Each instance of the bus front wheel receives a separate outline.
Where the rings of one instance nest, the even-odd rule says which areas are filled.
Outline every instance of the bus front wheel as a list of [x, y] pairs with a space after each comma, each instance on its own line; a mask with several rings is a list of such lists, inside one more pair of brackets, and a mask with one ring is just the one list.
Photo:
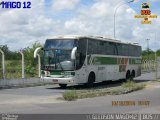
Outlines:
[[95, 82], [95, 75], [92, 71], [89, 75], [88, 80], [87, 87], [93, 87], [93, 83]]
[[66, 88], [67, 86], [67, 84], [60, 84], [58, 85], [62, 88]]

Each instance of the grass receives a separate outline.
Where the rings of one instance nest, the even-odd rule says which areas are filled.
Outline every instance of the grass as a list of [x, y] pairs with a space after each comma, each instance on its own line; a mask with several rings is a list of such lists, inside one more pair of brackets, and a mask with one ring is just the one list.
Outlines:
[[160, 79], [158, 79], [157, 82], [160, 82]]
[[136, 91], [137, 90], [143, 89], [145, 86], [145, 84], [138, 84], [130, 80], [128, 81], [127, 82], [122, 84], [122, 87], [127, 89], [130, 90]]
[[140, 90], [144, 88], [145, 88], [146, 85], [144, 84], [136, 83], [132, 81], [128, 81], [124, 83], [123, 82], [121, 86], [114, 87], [110, 88], [100, 88], [102, 89], [96, 88], [89, 89], [77, 90], [72, 90], [64, 92], [63, 95], [64, 100], [71, 101], [78, 99], [89, 98], [97, 97], [99, 96], [112, 95], [116, 95], [125, 94], [135, 91]]
[[78, 99], [78, 95], [76, 91], [74, 90], [70, 90], [72, 91], [67, 91], [63, 93], [63, 98], [68, 101], [72, 101]]
[[[22, 60], [6, 60], [5, 63], [5, 75], [6, 79], [16, 79], [21, 78], [22, 74], [21, 61]], [[27, 63], [26, 61], [25, 63], [25, 78], [27, 78], [36, 77], [38, 74], [37, 70], [38, 72], [37, 65], [35, 68]], [[1, 79], [3, 78], [1, 72], [2, 74], [2, 66], [0, 61], [0, 79]]]

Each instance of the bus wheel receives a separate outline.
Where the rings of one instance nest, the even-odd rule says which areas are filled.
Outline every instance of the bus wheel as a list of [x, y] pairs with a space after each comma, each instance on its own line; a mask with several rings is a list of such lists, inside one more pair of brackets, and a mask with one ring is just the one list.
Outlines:
[[131, 74], [131, 79], [132, 81], [134, 77], [135, 79], [135, 71], [133, 70]]
[[93, 83], [95, 82], [95, 75], [92, 71], [89, 75], [88, 80], [87, 87], [93, 87]]
[[60, 84], [58, 85], [62, 88], [66, 88], [67, 86], [67, 84]]
[[126, 76], [126, 77], [125, 81], [130, 80], [131, 77], [130, 72], [131, 71], [127, 71]]

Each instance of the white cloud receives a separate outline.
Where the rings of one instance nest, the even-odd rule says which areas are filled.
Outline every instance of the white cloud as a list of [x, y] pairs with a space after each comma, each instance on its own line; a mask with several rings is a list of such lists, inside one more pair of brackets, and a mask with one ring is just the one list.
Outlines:
[[[82, 34], [90, 34], [103, 35], [112, 37], [113, 35], [113, 24], [114, 12], [115, 8], [113, 5], [117, 6], [114, 4], [118, 2], [116, 1], [109, 1], [109, 2], [105, 0], [98, 0], [89, 8], [84, 9], [77, 11], [79, 12], [77, 16], [75, 18], [71, 19], [70, 20], [65, 22], [65, 26], [67, 30], [73, 28], [74, 32], [76, 32]], [[117, 13], [116, 18], [116, 25], [120, 24], [117, 22], [121, 21], [125, 21], [124, 20], [129, 18], [129, 19], [133, 16], [133, 12], [131, 9], [127, 9], [127, 11], [126, 12], [126, 7], [121, 7]], [[119, 16], [121, 17], [119, 20]], [[122, 18], [124, 19], [121, 19]]]
[[58, 11], [65, 10], [66, 9], [70, 9], [68, 10], [74, 9], [77, 4], [78, 4], [80, 0], [53, 0], [52, 6], [53, 10]]
[[[113, 38], [113, 16], [115, 8], [117, 4], [121, 3], [121, 1], [97, 0], [91, 7], [83, 9], [78, 10], [78, 14], [76, 17], [65, 22], [65, 27], [66, 31], [69, 31], [66, 33], [72, 33], [79, 34], [105, 36]], [[150, 37], [150, 47], [155, 50], [156, 48], [157, 50], [159, 45], [160, 47], [160, 42], [157, 41], [155, 46], [155, 38], [154, 36], [155, 32], [159, 32], [156, 29], [157, 25], [155, 24], [158, 24], [157, 21], [152, 19], [153, 24], [149, 25], [144, 25], [140, 24], [140, 23], [142, 19], [135, 19], [134, 16], [136, 13], [135, 11], [129, 7], [129, 6], [125, 5], [120, 7], [119, 8], [116, 15], [116, 38], [126, 42], [139, 43], [143, 46], [143, 49], [147, 48], [146, 47], [146, 43], [145, 39]]]
[[158, 2], [160, 0], [152, 0], [152, 2]]
[[32, 8], [30, 9], [18, 9], [6, 10], [0, 14], [0, 35], [1, 41], [0, 39], [0, 44], [7, 44], [13, 50], [18, 50], [19, 48], [23, 48], [32, 44], [30, 43], [34, 43], [34, 41], [40, 40], [41, 42], [45, 40], [46, 35], [51, 32], [53, 28], [54, 27], [51, 27], [56, 25], [56, 22], [53, 20], [49, 18], [45, 17], [44, 6], [44, 0], [39, 0], [39, 2], [32, 0]]

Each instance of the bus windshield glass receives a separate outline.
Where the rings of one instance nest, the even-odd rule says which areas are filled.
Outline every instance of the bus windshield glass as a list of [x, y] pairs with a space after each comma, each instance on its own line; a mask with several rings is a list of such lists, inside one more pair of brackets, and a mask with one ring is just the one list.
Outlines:
[[74, 70], [74, 65], [72, 60], [71, 59], [71, 53], [72, 49], [76, 46], [75, 40], [47, 40], [44, 47], [44, 57], [43, 62], [44, 68], [46, 67], [47, 69], [47, 67], [51, 70], [58, 70], [62, 71], [67, 70]]
[[73, 40], [61, 40], [57, 39], [59, 40], [52, 39], [48, 39], [47, 41], [46, 39], [46, 42], [44, 46], [44, 48], [45, 50], [50, 49], [72, 49], [75, 45], [76, 44], [75, 40], [71, 39]]

